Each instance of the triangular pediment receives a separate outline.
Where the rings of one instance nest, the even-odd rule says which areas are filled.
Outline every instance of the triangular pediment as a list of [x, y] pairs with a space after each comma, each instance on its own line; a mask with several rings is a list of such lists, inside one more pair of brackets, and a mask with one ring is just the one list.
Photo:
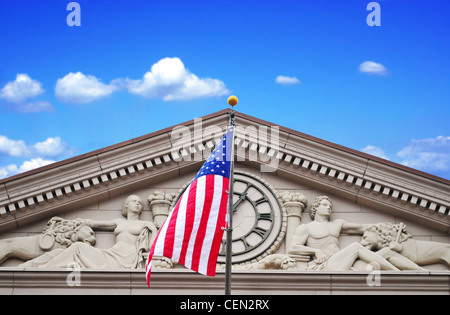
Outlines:
[[[267, 122], [238, 112], [236, 118], [236, 170], [259, 178], [276, 192], [300, 192], [308, 198], [310, 204], [317, 195], [327, 195], [336, 201], [336, 216], [371, 222], [379, 220], [408, 223], [432, 232], [423, 233], [422, 237], [448, 243], [450, 220], [450, 181], [428, 174]], [[40, 230], [52, 216], [77, 217], [84, 209], [83, 216], [93, 215], [97, 220], [112, 214], [103, 210], [115, 209], [118, 214], [126, 196], [137, 193], [144, 197], [156, 190], [177, 194], [182, 187], [193, 178], [205, 159], [225, 132], [229, 121], [229, 109], [219, 112], [137, 138], [5, 179], [0, 181], [0, 234], [11, 236], [16, 231], [30, 234], [25, 227], [34, 225]]]
[[[109, 199], [116, 195], [157, 182], [195, 171], [225, 131], [229, 120], [228, 109], [207, 116], [121, 143], [5, 179], [0, 181], [0, 231], [7, 231], [96, 201]], [[449, 234], [450, 184], [447, 180], [338, 145], [237, 112], [236, 155], [241, 164], [272, 175], [299, 183], [345, 198], [358, 204], [389, 212]]]

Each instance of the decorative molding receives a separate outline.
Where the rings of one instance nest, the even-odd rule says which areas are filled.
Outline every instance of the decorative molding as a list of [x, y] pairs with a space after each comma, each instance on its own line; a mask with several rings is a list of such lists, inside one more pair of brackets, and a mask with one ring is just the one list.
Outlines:
[[[213, 133], [206, 137], [195, 130], [194, 121], [184, 124], [194, 135], [191, 146], [176, 147], [171, 138], [171, 128], [149, 135], [65, 161], [31, 172], [0, 181], [0, 232], [12, 229], [42, 217], [54, 214], [93, 200], [106, 199], [117, 193], [132, 189], [135, 185], [153, 182], [169, 176], [177, 176], [185, 169], [192, 169], [203, 162], [191, 159], [198, 152], [208, 152], [218, 141]], [[260, 166], [264, 164], [259, 157], [275, 159], [278, 165], [276, 175], [304, 182], [312, 186], [350, 199], [355, 202], [385, 211], [392, 211], [400, 216], [415, 217], [416, 221], [446, 233], [450, 233], [450, 185], [444, 180], [435, 180], [430, 176], [423, 176], [417, 172], [412, 172], [364, 154], [356, 154], [349, 149], [345, 150], [338, 146], [314, 140], [299, 133], [280, 127], [279, 134], [279, 142], [275, 148], [269, 141], [258, 143], [256, 135], [237, 134], [237, 155], [240, 148], [245, 154], [237, 157], [252, 166]], [[204, 117], [202, 124], [203, 130], [218, 126], [224, 130], [228, 121], [228, 111], [221, 112]], [[249, 132], [262, 126], [269, 127], [274, 125], [237, 113], [237, 124]]]
[[[330, 190], [337, 194], [342, 195], [359, 203], [389, 211], [393, 210], [399, 215], [415, 215], [419, 223], [426, 223], [430, 226], [446, 233], [450, 233], [450, 186], [442, 181], [438, 181], [398, 168], [386, 163], [381, 163], [378, 158], [372, 160], [367, 157], [343, 150], [304, 138], [296, 134], [280, 130], [280, 144], [276, 151], [265, 144], [251, 143], [244, 137], [237, 136], [236, 146], [246, 148], [253, 146], [253, 150], [268, 155], [277, 160], [278, 168], [277, 175], [303, 180], [312, 185], [324, 190]], [[236, 122], [246, 129], [251, 121], [240, 119]], [[250, 161], [248, 153], [245, 158]]]
[[[187, 270], [174, 270], [168, 271], [156, 270], [152, 272], [151, 289], [147, 288], [144, 270], [119, 270], [113, 271], [81, 270], [79, 276], [80, 286], [68, 286], [67, 280], [72, 271], [63, 269], [46, 270], [7, 268], [0, 270], [0, 293], [16, 295], [23, 294], [119, 294], [127, 295], [140, 294], [183, 294], [202, 295], [209, 294], [224, 295], [224, 271], [218, 271], [215, 277], [206, 277]], [[368, 272], [299, 272], [259, 270], [257, 271], [233, 271], [232, 293], [245, 295], [264, 294], [337, 294], [437, 294], [448, 295], [450, 291], [450, 274], [440, 272], [380, 272], [380, 286], [369, 286], [367, 282]]]
[[[49, 211], [72, 202], [82, 201], [93, 196], [106, 199], [115, 190], [121, 190], [124, 186], [170, 173], [179, 174], [179, 168], [192, 164], [197, 164], [202, 162], [189, 161], [192, 154], [197, 151], [204, 151], [214, 147], [219, 140], [212, 137], [206, 138], [200, 143], [196, 142], [195, 150], [192, 146], [187, 155], [185, 148], [174, 149], [170, 137], [171, 128], [164, 133], [138, 141], [132, 142], [120, 147], [105, 151], [101, 150], [94, 155], [53, 168], [45, 169], [40, 172], [0, 183], [0, 232], [25, 224], [30, 221], [24, 217], [32, 216], [45, 209]], [[212, 118], [209, 122], [203, 122], [204, 126], [224, 123]], [[188, 161], [180, 160], [180, 156]], [[104, 194], [103, 198], [97, 195]]]

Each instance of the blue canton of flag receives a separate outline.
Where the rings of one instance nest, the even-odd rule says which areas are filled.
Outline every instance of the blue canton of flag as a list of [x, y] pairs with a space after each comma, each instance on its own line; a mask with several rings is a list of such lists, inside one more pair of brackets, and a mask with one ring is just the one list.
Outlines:
[[217, 145], [211, 154], [197, 174], [194, 180], [202, 176], [209, 175], [219, 175], [230, 179], [231, 156], [232, 142], [232, 137], [233, 131], [231, 127], [227, 133]]

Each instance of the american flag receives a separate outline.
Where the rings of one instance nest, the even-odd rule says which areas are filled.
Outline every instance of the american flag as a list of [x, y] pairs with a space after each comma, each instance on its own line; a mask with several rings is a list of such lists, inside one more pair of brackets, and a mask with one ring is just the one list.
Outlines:
[[228, 205], [228, 194], [230, 178], [233, 130], [231, 127], [218, 144], [181, 197], [161, 227], [153, 243], [147, 260], [146, 273], [147, 284], [150, 288], [150, 280], [152, 261], [153, 256], [163, 256], [175, 261], [196, 272], [209, 276], [215, 276], [217, 259], [223, 234], [223, 227], [226, 227], [226, 216]]

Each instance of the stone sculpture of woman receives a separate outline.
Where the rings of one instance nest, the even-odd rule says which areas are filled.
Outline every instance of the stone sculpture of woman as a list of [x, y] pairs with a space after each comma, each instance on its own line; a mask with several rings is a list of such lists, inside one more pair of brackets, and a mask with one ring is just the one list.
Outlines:
[[116, 238], [115, 243], [111, 249], [99, 249], [84, 243], [76, 242], [66, 249], [55, 252], [50, 252], [45, 254], [22, 265], [22, 266], [57, 267], [64, 268], [75, 263], [81, 268], [112, 269], [130, 269], [143, 268], [145, 261], [144, 253], [149, 251], [152, 243], [157, 234], [157, 230], [153, 222], [139, 220], [139, 216], [143, 209], [143, 204], [141, 198], [132, 194], [126, 200], [122, 213], [125, 219], [120, 218], [110, 221], [83, 220], [83, 221], [95, 231], [107, 231], [114, 232]]

